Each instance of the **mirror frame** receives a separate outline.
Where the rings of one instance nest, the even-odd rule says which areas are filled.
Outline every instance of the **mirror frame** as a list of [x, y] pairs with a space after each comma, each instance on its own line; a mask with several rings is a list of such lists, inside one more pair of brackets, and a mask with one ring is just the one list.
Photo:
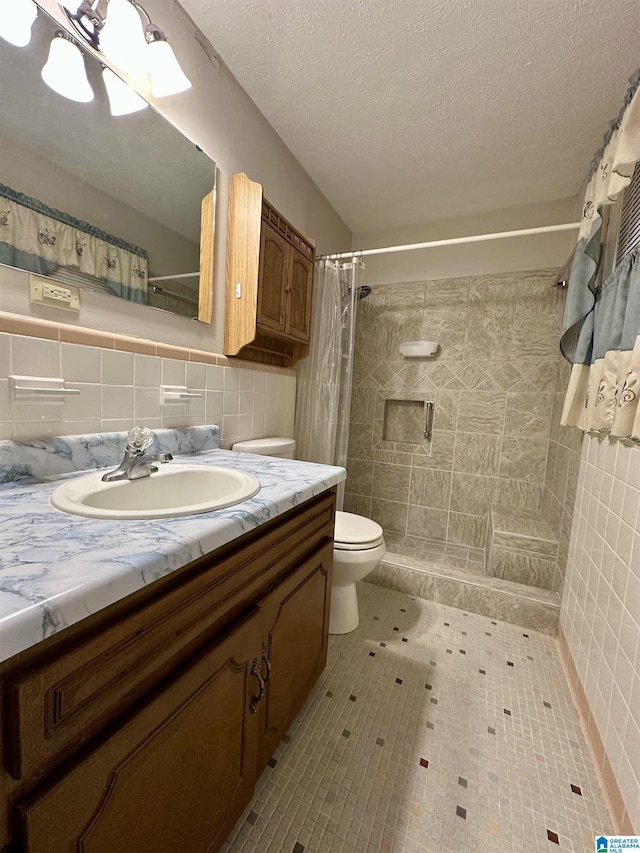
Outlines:
[[213, 320], [214, 261], [215, 213], [216, 188], [215, 184], [213, 189], [206, 195], [202, 202], [201, 209], [200, 242], [200, 261], [198, 320], [205, 323], [212, 324]]

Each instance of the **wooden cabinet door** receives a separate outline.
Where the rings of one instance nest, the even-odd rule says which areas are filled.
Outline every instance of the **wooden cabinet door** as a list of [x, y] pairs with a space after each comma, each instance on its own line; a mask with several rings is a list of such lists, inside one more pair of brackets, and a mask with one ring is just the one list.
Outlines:
[[312, 261], [292, 247], [291, 275], [287, 288], [286, 319], [285, 328], [286, 334], [306, 342], [310, 341], [310, 328], [313, 274], [314, 267]]
[[178, 853], [211, 853], [219, 848], [252, 795], [255, 779], [259, 716], [249, 708], [260, 692], [254, 669], [258, 667], [263, 630], [259, 608], [253, 608], [236, 627], [197, 656], [128, 717], [116, 730], [106, 734], [100, 745], [85, 754], [52, 783], [46, 783], [18, 807], [24, 853]]
[[285, 304], [286, 294], [285, 285], [290, 275], [291, 248], [285, 239], [280, 235], [267, 223], [263, 220], [261, 232], [260, 261], [258, 292], [257, 321], [259, 326], [283, 333], [285, 326]]
[[329, 541], [269, 592], [258, 603], [268, 626], [263, 653], [268, 662], [270, 672], [266, 687], [266, 697], [261, 710], [261, 730], [257, 771], [261, 772], [301, 707], [326, 664], [333, 551], [333, 543]]

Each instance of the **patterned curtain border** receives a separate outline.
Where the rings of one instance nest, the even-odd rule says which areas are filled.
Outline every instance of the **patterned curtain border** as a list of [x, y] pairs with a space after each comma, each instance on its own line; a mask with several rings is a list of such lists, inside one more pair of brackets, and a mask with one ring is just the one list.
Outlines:
[[39, 200], [17, 191], [5, 185], [0, 182], [0, 196], [30, 209], [36, 212], [77, 229], [108, 243], [145, 259], [148, 259], [148, 251], [100, 229], [88, 223], [78, 219], [65, 212], [50, 207]]
[[123, 297], [133, 301], [146, 302], [148, 271], [148, 263], [146, 258], [87, 233], [9, 198], [0, 199], [0, 215], [0, 261], [33, 272], [54, 276], [58, 268], [69, 268], [98, 280]]

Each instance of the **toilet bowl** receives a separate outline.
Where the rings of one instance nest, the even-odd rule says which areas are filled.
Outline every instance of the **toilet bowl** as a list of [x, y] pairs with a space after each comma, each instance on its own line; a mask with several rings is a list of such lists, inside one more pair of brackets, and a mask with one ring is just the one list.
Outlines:
[[356, 582], [363, 579], [375, 568], [386, 552], [386, 547], [381, 526], [370, 519], [355, 514], [338, 511], [336, 515], [333, 557], [333, 573], [329, 634], [344, 634], [355, 630], [359, 623], [359, 613], [356, 586]]

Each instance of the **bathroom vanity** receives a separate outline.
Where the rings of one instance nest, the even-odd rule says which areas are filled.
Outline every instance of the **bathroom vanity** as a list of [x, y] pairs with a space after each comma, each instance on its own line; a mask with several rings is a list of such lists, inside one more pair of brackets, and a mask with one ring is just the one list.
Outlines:
[[[249, 519], [250, 530], [229, 540], [213, 550], [145, 582], [136, 590], [21, 651], [0, 664], [2, 714], [0, 847], [27, 853], [59, 853], [78, 849], [95, 853], [169, 853], [217, 850], [251, 797], [258, 778], [326, 664], [336, 482], [343, 478], [342, 469], [218, 451], [198, 456], [251, 470], [265, 483], [284, 466], [300, 475], [287, 500], [280, 472], [280, 496], [269, 499], [269, 484], [255, 498], [229, 510], [157, 525], [165, 529], [175, 524], [177, 540], [187, 529], [204, 531], [199, 541], [211, 539], [213, 526], [230, 528], [223, 520]], [[38, 523], [100, 526], [106, 523], [70, 518], [48, 508]], [[138, 524], [107, 522], [119, 535], [135, 537]], [[34, 486], [42, 501], [52, 487], [48, 483]], [[260, 523], [261, 512], [271, 519]]]

